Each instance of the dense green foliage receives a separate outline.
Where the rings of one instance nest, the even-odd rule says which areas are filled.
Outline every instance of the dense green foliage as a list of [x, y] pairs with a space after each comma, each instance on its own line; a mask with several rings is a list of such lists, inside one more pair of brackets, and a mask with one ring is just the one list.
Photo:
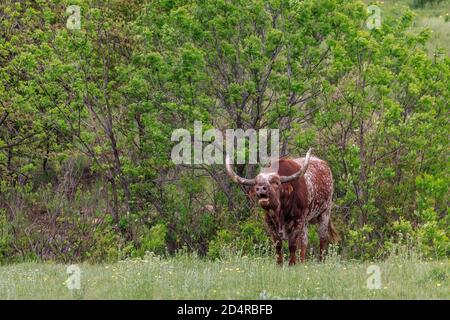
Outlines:
[[[72, 1], [2, 1], [0, 10], [0, 261], [39, 258], [64, 261], [83, 260], [100, 261], [142, 255], [147, 251], [173, 253], [181, 248], [218, 258], [223, 246], [238, 246], [246, 253], [258, 252], [267, 242], [261, 213], [246, 196], [244, 190], [230, 182], [221, 165], [175, 166], [170, 158], [172, 146], [171, 135], [176, 128], [193, 129], [194, 121], [202, 121], [204, 128], [276, 128], [280, 130], [282, 153], [297, 156], [312, 146], [316, 155], [328, 161], [335, 177], [335, 204], [332, 215], [343, 238], [339, 248], [345, 256], [365, 258], [382, 257], [397, 242], [417, 245], [425, 255], [443, 257], [450, 254], [448, 199], [449, 181], [449, 132], [448, 111], [450, 72], [448, 52], [428, 54], [425, 47], [430, 34], [427, 30], [411, 32], [414, 13], [407, 9], [383, 17], [381, 29], [368, 30], [365, 23], [368, 15], [363, 2], [344, 0], [178, 0], [134, 1], [116, 0], [107, 2]], [[81, 7], [81, 29], [68, 30], [66, 7], [76, 4]], [[237, 168], [241, 175], [253, 176], [258, 168], [248, 165]], [[311, 233], [311, 245], [316, 243], [316, 235]]]

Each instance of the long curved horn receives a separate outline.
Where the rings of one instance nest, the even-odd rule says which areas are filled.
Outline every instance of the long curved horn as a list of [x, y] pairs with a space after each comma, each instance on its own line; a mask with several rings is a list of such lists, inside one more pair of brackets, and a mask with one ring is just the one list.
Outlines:
[[305, 161], [301, 169], [292, 175], [288, 176], [281, 176], [280, 179], [282, 183], [284, 183], [292, 181], [301, 177], [304, 175], [309, 165], [310, 158], [311, 154], [312, 148], [310, 148], [307, 153], [306, 156]]
[[243, 178], [237, 175], [233, 170], [231, 166], [231, 161], [228, 154], [227, 153], [225, 162], [226, 170], [228, 175], [234, 182], [249, 186], [252, 186], [256, 184], [256, 180], [254, 179], [249, 179]]

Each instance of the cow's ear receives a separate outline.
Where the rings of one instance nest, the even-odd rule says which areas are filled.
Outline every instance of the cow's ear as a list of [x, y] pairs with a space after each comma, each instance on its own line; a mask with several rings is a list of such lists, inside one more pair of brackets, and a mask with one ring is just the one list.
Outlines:
[[293, 188], [291, 184], [289, 183], [285, 184], [282, 184], [281, 192], [282, 196], [289, 196], [293, 190]]

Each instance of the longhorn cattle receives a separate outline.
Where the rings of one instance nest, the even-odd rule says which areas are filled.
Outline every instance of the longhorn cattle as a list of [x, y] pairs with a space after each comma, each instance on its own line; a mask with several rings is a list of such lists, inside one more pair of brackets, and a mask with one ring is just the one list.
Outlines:
[[265, 219], [271, 237], [276, 247], [277, 259], [277, 264], [283, 264], [282, 244], [283, 240], [287, 240], [290, 253], [289, 265], [294, 265], [296, 261], [296, 251], [300, 246], [300, 260], [304, 263], [307, 248], [308, 234], [308, 223], [318, 224], [318, 231], [320, 242], [320, 260], [324, 259], [324, 253], [329, 242], [335, 242], [339, 240], [339, 236], [330, 219], [333, 190], [333, 180], [330, 168], [326, 162], [318, 158], [311, 156], [311, 148], [305, 158], [290, 159], [286, 158], [277, 159], [270, 167], [265, 168], [253, 179], [247, 179], [239, 176], [232, 170], [230, 158], [226, 156], [226, 165], [227, 173], [232, 180], [243, 185], [251, 187], [249, 195], [257, 200], [258, 204], [266, 211]]

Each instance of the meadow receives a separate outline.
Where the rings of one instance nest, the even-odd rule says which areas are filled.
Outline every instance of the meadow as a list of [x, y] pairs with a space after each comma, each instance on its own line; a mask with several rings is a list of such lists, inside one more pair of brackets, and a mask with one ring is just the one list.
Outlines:
[[[213, 261], [198, 258], [194, 255], [183, 254], [170, 258], [161, 258], [155, 255], [148, 254], [142, 259], [123, 260], [117, 263], [100, 265], [80, 264], [81, 290], [68, 290], [67, 283], [66, 265], [46, 263], [24, 263], [0, 267], [0, 299], [450, 299], [450, 260], [422, 260], [416, 257], [393, 256], [383, 261], [373, 263], [369, 262], [343, 261], [337, 256], [330, 256], [324, 264], [312, 261], [292, 267], [284, 266], [279, 268], [275, 263], [273, 257], [245, 257], [231, 256], [225, 259]], [[370, 276], [367, 272], [368, 266], [374, 264], [380, 267], [381, 274], [380, 289], [368, 289], [367, 280]]]

